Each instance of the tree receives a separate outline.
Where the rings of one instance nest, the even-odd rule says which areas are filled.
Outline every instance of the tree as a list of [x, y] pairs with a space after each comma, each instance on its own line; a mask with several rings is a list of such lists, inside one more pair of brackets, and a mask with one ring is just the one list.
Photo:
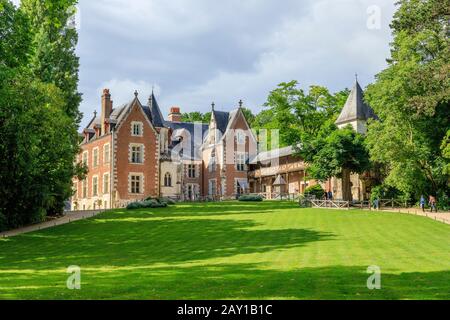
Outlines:
[[371, 166], [368, 153], [365, 146], [364, 140], [364, 136], [355, 132], [352, 126], [350, 125], [342, 129], [337, 129], [334, 125], [329, 122], [324, 124], [316, 137], [310, 136], [310, 139], [304, 142], [298, 152], [309, 165], [307, 171], [309, 175], [316, 180], [325, 181], [333, 177], [342, 178], [343, 200], [352, 201], [351, 184], [350, 177], [352, 173], [360, 174], [369, 170]]
[[187, 113], [183, 113], [182, 116], [182, 122], [192, 123], [197, 122], [204, 122], [204, 118], [202, 113], [200, 112], [191, 112]]
[[67, 114], [65, 96], [61, 90], [53, 84], [43, 82], [30, 71], [29, 59], [32, 55], [32, 34], [27, 16], [13, 6], [10, 1], [0, 0], [0, 34], [2, 35], [0, 65], [0, 186], [0, 230], [16, 227], [40, 221], [48, 214], [61, 212], [64, 201], [73, 193], [71, 180], [75, 175], [82, 177], [85, 169], [79, 165], [74, 165], [75, 155], [78, 151], [79, 138], [77, 132], [77, 126], [73, 118]]
[[450, 4], [448, 0], [404, 0], [397, 2], [400, 6], [394, 17], [392, 24], [394, 39], [391, 50], [391, 57], [388, 61], [388, 67], [376, 76], [376, 82], [368, 87], [366, 98], [381, 120], [370, 124], [367, 139], [372, 160], [380, 162], [388, 168], [388, 174], [385, 183], [394, 187], [411, 196], [417, 198], [422, 194], [441, 194], [449, 192], [449, 174], [446, 170], [450, 161], [443, 153], [446, 148], [440, 148], [444, 143], [450, 123], [450, 80], [448, 76], [450, 69], [449, 10]]
[[30, 63], [32, 71], [42, 82], [54, 84], [59, 88], [64, 96], [65, 106], [65, 112], [78, 123], [81, 119], [81, 115], [78, 108], [81, 102], [81, 95], [78, 91], [78, 81], [79, 59], [76, 55], [75, 50], [78, 39], [77, 30], [70, 23], [76, 11], [77, 0], [22, 0], [21, 9], [28, 17], [31, 23], [31, 32], [33, 36], [33, 50]]
[[309, 136], [315, 136], [325, 122], [329, 120], [335, 120], [341, 111], [346, 99], [348, 95], [348, 89], [332, 95], [326, 88], [318, 86], [311, 86], [308, 93], [298, 87], [298, 81], [293, 81], [286, 83], [282, 83], [274, 90], [270, 93], [265, 106], [267, 108], [257, 115], [253, 122], [255, 129], [280, 129], [280, 146], [296, 145]]

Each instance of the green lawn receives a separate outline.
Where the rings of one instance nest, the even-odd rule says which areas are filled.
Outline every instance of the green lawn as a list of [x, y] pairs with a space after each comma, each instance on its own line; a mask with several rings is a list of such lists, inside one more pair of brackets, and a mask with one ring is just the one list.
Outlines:
[[[120, 210], [103, 214], [91, 219], [8, 239], [0, 239], [0, 299], [236, 299], [450, 299], [450, 226], [426, 218], [400, 214], [304, 209], [290, 203], [230, 203], [212, 204], [181, 204], [170, 208], [132, 211]], [[370, 291], [366, 288], [367, 268], [373, 264], [382, 269], [382, 289]], [[71, 265], [81, 266], [81, 290], [66, 290], [67, 268]]]

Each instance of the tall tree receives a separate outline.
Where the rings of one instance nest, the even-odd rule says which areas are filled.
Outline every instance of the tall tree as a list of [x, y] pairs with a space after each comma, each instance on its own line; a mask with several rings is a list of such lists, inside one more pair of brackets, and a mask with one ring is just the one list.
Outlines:
[[281, 146], [296, 145], [309, 136], [315, 136], [325, 122], [336, 119], [342, 109], [348, 95], [348, 89], [332, 95], [326, 87], [316, 86], [311, 86], [307, 93], [299, 87], [297, 81], [293, 81], [286, 83], [282, 83], [274, 90], [270, 93], [265, 106], [267, 108], [257, 115], [253, 122], [255, 129], [279, 129], [280, 137], [279, 138]]
[[64, 96], [65, 104], [65, 112], [78, 123], [81, 119], [81, 115], [78, 108], [81, 102], [81, 95], [78, 91], [78, 79], [79, 59], [76, 55], [75, 50], [78, 40], [78, 34], [76, 29], [70, 22], [76, 12], [76, 8], [77, 0], [22, 0], [21, 7], [23, 11], [28, 17], [31, 23], [31, 30], [33, 37], [33, 46], [34, 48], [31, 61], [31, 68], [34, 74], [45, 83], [51, 83], [55, 85], [60, 89]]
[[450, 42], [449, 38], [450, 0], [401, 0], [392, 24], [394, 39], [391, 49], [391, 57], [388, 61], [388, 67], [377, 76], [376, 83], [368, 87], [366, 98], [381, 120], [370, 124], [367, 140], [372, 159], [386, 165], [389, 171], [385, 182], [411, 196], [417, 197], [424, 193], [449, 193], [449, 173], [445, 170], [450, 160], [444, 156], [442, 145], [450, 125], [450, 79], [448, 75], [450, 71]]
[[365, 146], [364, 140], [364, 136], [356, 132], [351, 125], [339, 130], [334, 124], [328, 122], [322, 126], [319, 132], [316, 136], [312, 136], [302, 144], [299, 153], [309, 165], [308, 174], [313, 178], [322, 181], [326, 181], [333, 177], [342, 178], [342, 187], [343, 199], [348, 201], [352, 200], [351, 184], [350, 177], [352, 173], [360, 174], [369, 170], [371, 166], [368, 152]]

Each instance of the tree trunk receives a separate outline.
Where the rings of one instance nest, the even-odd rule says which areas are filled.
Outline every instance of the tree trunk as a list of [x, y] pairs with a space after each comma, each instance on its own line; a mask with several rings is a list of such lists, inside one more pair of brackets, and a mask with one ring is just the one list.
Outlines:
[[343, 200], [346, 201], [352, 201], [351, 183], [350, 179], [351, 173], [349, 169], [343, 169], [342, 172], [342, 192]]

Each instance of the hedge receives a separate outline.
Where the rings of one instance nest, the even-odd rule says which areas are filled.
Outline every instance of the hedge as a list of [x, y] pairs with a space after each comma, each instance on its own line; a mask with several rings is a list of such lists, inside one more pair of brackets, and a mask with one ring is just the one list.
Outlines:
[[248, 202], [259, 202], [263, 201], [263, 197], [259, 195], [244, 195], [238, 198], [239, 201]]

